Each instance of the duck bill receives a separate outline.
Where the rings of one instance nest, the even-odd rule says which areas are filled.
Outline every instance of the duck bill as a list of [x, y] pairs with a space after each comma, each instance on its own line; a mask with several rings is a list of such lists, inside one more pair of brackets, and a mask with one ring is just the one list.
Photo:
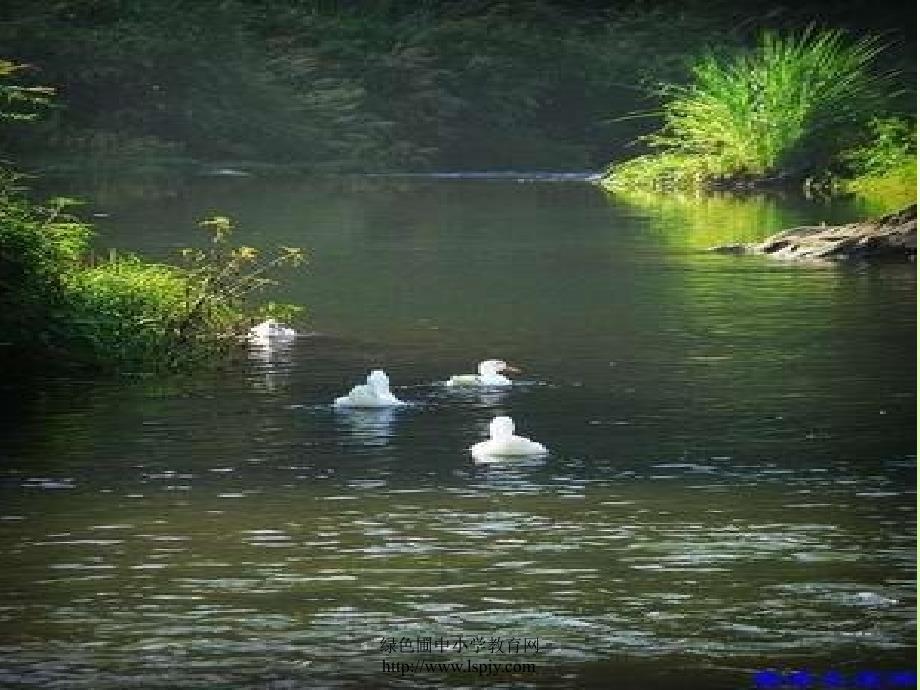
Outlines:
[[522, 373], [521, 369], [518, 368], [513, 366], [506, 366], [503, 371], [514, 373]]

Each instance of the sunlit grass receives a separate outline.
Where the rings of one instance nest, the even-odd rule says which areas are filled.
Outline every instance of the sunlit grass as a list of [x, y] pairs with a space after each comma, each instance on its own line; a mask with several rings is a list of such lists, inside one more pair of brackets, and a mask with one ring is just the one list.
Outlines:
[[643, 139], [659, 152], [617, 165], [609, 173], [607, 186], [667, 188], [696, 186], [723, 178], [782, 176], [796, 178], [826, 166], [885, 102], [884, 90], [892, 75], [873, 74], [872, 65], [884, 46], [873, 35], [852, 42], [840, 31], [810, 29], [786, 36], [764, 33], [756, 50], [726, 57], [710, 53], [699, 60], [692, 70], [693, 80], [689, 85], [663, 85], [658, 92], [667, 99], [663, 109], [664, 127]]
[[876, 118], [871, 123], [873, 138], [869, 143], [849, 151], [845, 158], [857, 176], [843, 184], [844, 189], [860, 197], [873, 213], [880, 214], [895, 210], [916, 202], [917, 194], [916, 122], [901, 118]]
[[135, 257], [112, 258], [96, 266], [73, 272], [66, 276], [69, 340], [77, 352], [88, 361], [105, 361], [121, 364], [161, 363], [176, 366], [180, 359], [216, 357], [229, 345], [241, 313], [223, 304], [209, 309], [190, 341], [179, 326], [194, 296], [187, 278], [181, 270], [167, 265], [146, 263]]
[[882, 175], [866, 175], [845, 183], [844, 188], [858, 196], [872, 215], [879, 215], [891, 212], [917, 202], [917, 175], [916, 160], [905, 164]]

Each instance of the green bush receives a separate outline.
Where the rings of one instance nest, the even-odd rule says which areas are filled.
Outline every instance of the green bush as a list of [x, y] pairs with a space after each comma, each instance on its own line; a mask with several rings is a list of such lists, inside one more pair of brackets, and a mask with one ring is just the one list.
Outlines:
[[93, 229], [63, 211], [72, 201], [57, 199], [44, 208], [30, 202], [13, 183], [15, 177], [7, 172], [7, 183], [0, 194], [0, 356], [57, 365], [82, 365], [111, 370], [156, 370], [220, 364], [241, 342], [241, 338], [257, 317], [284, 315], [289, 318], [298, 310], [291, 306], [270, 304], [262, 307], [251, 304], [252, 293], [275, 282], [266, 276], [274, 267], [303, 263], [301, 250], [283, 247], [277, 255], [263, 262], [255, 248], [231, 246], [229, 236], [233, 228], [228, 218], [213, 218], [201, 224], [212, 236], [207, 249], [185, 249], [186, 267], [149, 263], [133, 256], [113, 256], [103, 261], [92, 262], [86, 251]]
[[10, 171], [0, 169], [0, 344], [1, 352], [12, 347], [27, 351], [43, 348], [54, 340], [57, 315], [63, 307], [65, 290], [61, 277], [77, 266], [87, 247], [91, 229], [66, 214], [63, 210], [72, 202], [64, 199], [53, 200], [46, 206], [33, 205], [21, 195], [18, 185], [19, 177]]
[[692, 71], [693, 82], [688, 85], [663, 85], [658, 92], [668, 100], [664, 106], [664, 127], [643, 139], [659, 153], [643, 159], [641, 163], [627, 162], [610, 170], [612, 179], [624, 174], [626, 182], [637, 186], [665, 186], [668, 179], [678, 179], [686, 184], [738, 177], [776, 177], [797, 179], [828, 166], [836, 154], [864, 128], [872, 115], [886, 104], [885, 87], [893, 75], [873, 73], [872, 65], [883, 48], [877, 37], [869, 36], [850, 42], [841, 31], [808, 29], [798, 34], [782, 36], [767, 32], [762, 35], [756, 50], [724, 58], [710, 53], [697, 62]]
[[152, 362], [169, 363], [172, 356], [181, 356], [176, 347], [174, 328], [175, 317], [185, 310], [186, 281], [175, 268], [145, 263], [134, 257], [109, 260], [99, 265], [70, 273], [64, 278], [67, 289], [67, 310], [64, 322], [68, 347], [79, 360], [89, 362], [108, 362], [118, 366]]

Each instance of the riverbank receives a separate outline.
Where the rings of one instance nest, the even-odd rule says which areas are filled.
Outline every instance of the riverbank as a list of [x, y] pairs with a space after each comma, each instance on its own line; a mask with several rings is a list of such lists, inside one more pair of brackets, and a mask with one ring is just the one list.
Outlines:
[[72, 212], [78, 201], [60, 197], [41, 203], [34, 202], [22, 188], [19, 174], [0, 167], [0, 360], [21, 368], [48, 369], [86, 368], [97, 371], [145, 372], [219, 365], [235, 347], [255, 320], [271, 317], [288, 317], [294, 312], [290, 306], [254, 305], [251, 294], [274, 283], [265, 273], [281, 265], [299, 265], [304, 260], [300, 249], [281, 247], [276, 255], [263, 259], [255, 248], [230, 244], [233, 224], [227, 217], [213, 217], [198, 223], [210, 238], [207, 246], [182, 249], [176, 265], [146, 260], [133, 254], [111, 250], [101, 255], [91, 246], [96, 229]]
[[817, 29], [811, 25], [802, 30], [779, 33], [766, 30], [760, 34], [757, 45], [740, 52], [704, 52], [695, 61], [688, 81], [661, 84], [651, 93], [664, 100], [660, 113], [662, 125], [634, 142], [646, 146], [645, 154], [610, 164], [601, 183], [610, 190], [643, 189], [668, 192], [681, 191], [753, 190], [797, 186], [816, 196], [845, 190], [868, 196], [896, 196], [902, 205], [916, 200], [916, 109], [897, 101], [904, 75], [886, 66], [888, 46], [872, 31], [852, 37], [840, 29]]

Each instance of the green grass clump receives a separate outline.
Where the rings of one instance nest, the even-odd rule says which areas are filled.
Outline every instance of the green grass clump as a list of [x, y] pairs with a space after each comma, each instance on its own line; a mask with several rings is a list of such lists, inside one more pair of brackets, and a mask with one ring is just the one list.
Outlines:
[[859, 196], [877, 213], [885, 213], [916, 202], [917, 194], [917, 146], [916, 121], [903, 118], [875, 118], [871, 124], [873, 137], [871, 141], [844, 154], [843, 158], [852, 172], [852, 178], [843, 183], [844, 189]]
[[157, 367], [180, 368], [196, 361], [219, 357], [230, 344], [237, 322], [242, 320], [242, 314], [230, 308], [213, 310], [194, 324], [194, 333], [180, 327], [189, 307], [189, 280], [181, 270], [168, 265], [145, 263], [136, 257], [122, 257], [70, 273], [64, 278], [67, 289], [66, 340], [73, 356], [81, 361], [93, 363], [105, 362], [120, 368], [153, 365]]
[[663, 190], [692, 189], [701, 187], [716, 174], [717, 166], [710, 158], [703, 156], [693, 156], [682, 153], [670, 152], [642, 155], [609, 168], [602, 182], [605, 187], [616, 190], [634, 190], [648, 188]]
[[756, 50], [724, 58], [711, 53], [695, 64], [690, 85], [663, 85], [657, 93], [668, 99], [663, 108], [664, 125], [659, 131], [643, 138], [657, 153], [612, 167], [608, 175], [609, 186], [659, 187], [692, 186], [735, 178], [801, 178], [816, 170], [823, 169], [885, 103], [885, 85], [893, 75], [873, 74], [872, 65], [883, 48], [877, 37], [869, 36], [851, 43], [841, 31], [809, 29], [786, 37], [764, 32]]

